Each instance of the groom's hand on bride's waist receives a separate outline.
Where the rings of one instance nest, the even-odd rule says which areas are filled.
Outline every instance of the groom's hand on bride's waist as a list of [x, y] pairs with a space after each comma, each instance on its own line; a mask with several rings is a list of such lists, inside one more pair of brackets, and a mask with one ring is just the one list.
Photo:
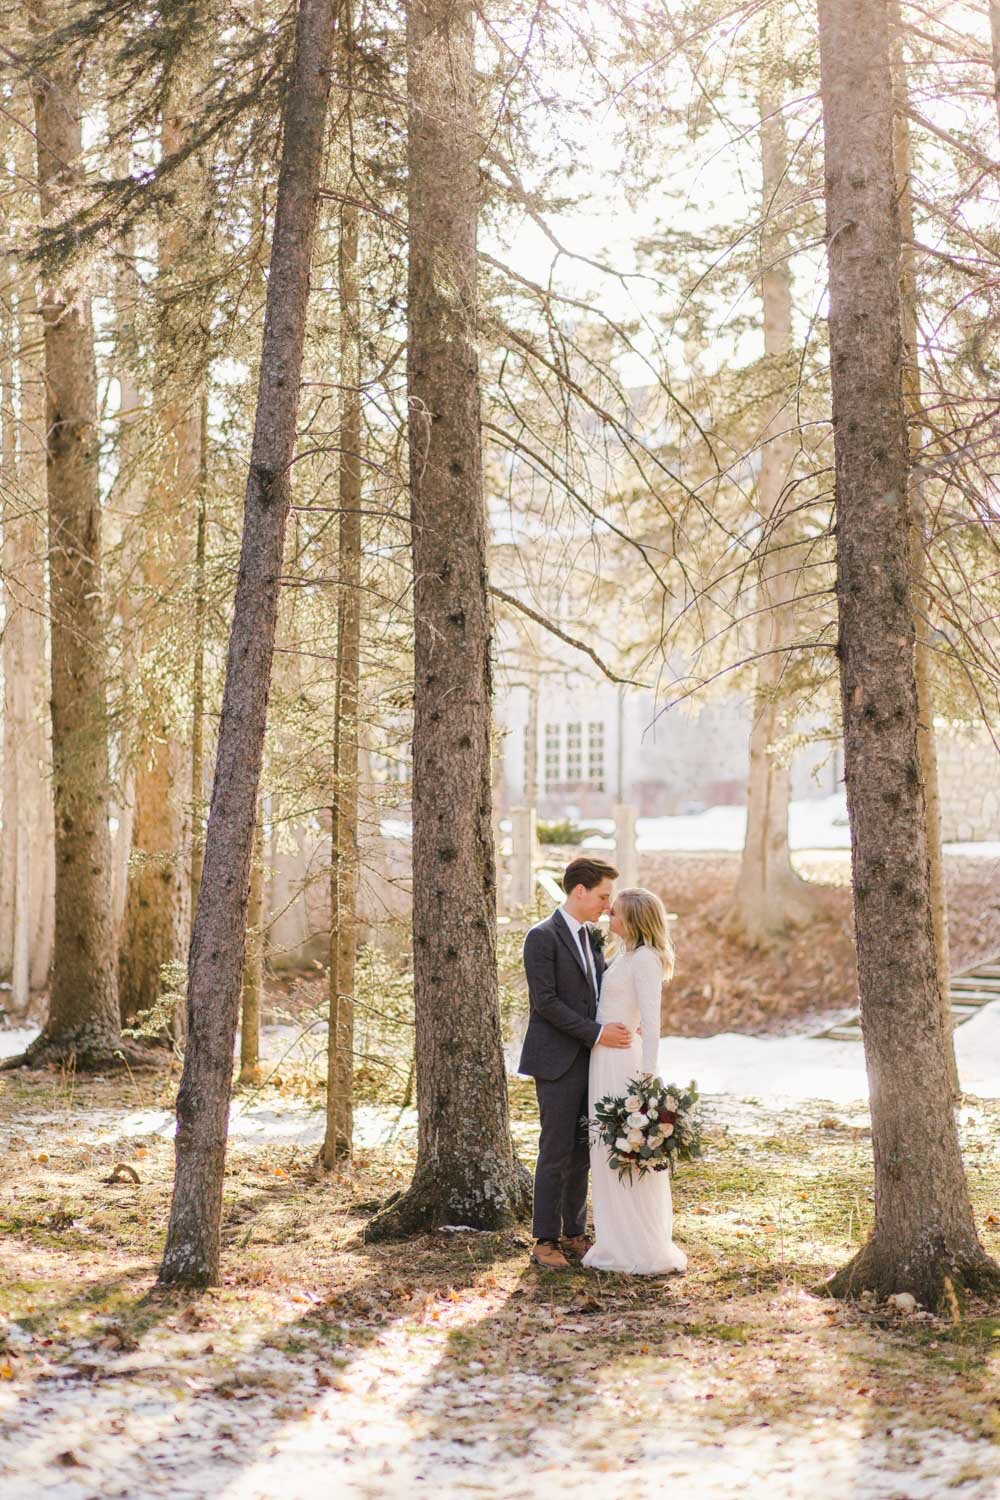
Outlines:
[[597, 1045], [618, 1048], [625, 1048], [631, 1044], [632, 1034], [628, 1027], [621, 1023], [607, 1023], [602, 1026], [601, 1032], [597, 1040]]

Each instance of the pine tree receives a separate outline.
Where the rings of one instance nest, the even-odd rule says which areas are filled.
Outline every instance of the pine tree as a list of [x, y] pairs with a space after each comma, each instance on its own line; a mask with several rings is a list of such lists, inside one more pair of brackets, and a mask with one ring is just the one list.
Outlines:
[[[24, 1056], [32, 1065], [73, 1055], [77, 1067], [108, 1066], [121, 1051], [114, 953], [110, 835], [108, 821], [109, 781], [105, 619], [102, 586], [102, 513], [97, 465], [98, 417], [93, 325], [88, 289], [52, 275], [47, 279], [41, 301], [45, 351], [49, 581], [51, 620], [51, 697], [55, 831], [55, 928], [50, 1007], [44, 1029]], [[82, 181], [82, 105], [77, 65], [65, 54], [32, 75], [39, 195], [42, 217], [57, 220]], [[31, 13], [39, 31], [45, 18], [40, 6]]]
[[795, 465], [797, 445], [787, 369], [793, 352], [791, 244], [784, 223], [790, 162], [781, 94], [773, 79], [776, 61], [783, 53], [784, 30], [779, 12], [776, 24], [764, 23], [760, 40], [762, 83], [759, 99], [762, 181], [761, 226], [761, 278], [764, 353], [776, 394], [762, 440], [756, 490], [765, 535], [760, 544], [755, 642], [756, 678], [750, 746], [746, 833], [734, 900], [733, 923], [751, 943], [765, 943], [791, 925], [807, 920], [814, 907], [811, 889], [792, 868], [787, 834], [792, 772], [787, 758], [774, 754], [782, 719], [782, 683], [788, 674], [796, 632], [795, 601], [801, 573], [801, 547], [795, 545], [802, 521], [795, 513]]
[[950, 992], [950, 947], [941, 837], [941, 818], [930, 651], [927, 638], [931, 602], [925, 587], [926, 563], [926, 503], [918, 468], [923, 440], [920, 421], [922, 398], [914, 242], [915, 236], [912, 183], [913, 166], [899, 0], [888, 0], [891, 42], [894, 119], [894, 164], [900, 219], [900, 298], [903, 390], [907, 411], [910, 464], [908, 486], [911, 533], [911, 588], [914, 604], [925, 623], [917, 626], [914, 653], [918, 708], [917, 740], [925, 798], [930, 887], [938, 992], [946, 1038], [947, 1060], [952, 1090], [957, 1099], [960, 1089], [954, 1047]]
[[511, 1144], [497, 993], [496, 905], [491, 776], [491, 634], [482, 474], [477, 326], [477, 234], [480, 191], [479, 136], [474, 97], [474, 7], [465, 0], [411, 0], [407, 13], [408, 106], [408, 358], [409, 454], [414, 590], [413, 873], [418, 1159], [410, 1189], [368, 1225], [372, 1238], [409, 1233], [446, 1221], [493, 1229], [511, 1223], [524, 1205], [524, 1184]]
[[923, 785], [917, 741], [918, 709], [912, 612], [907, 437], [902, 385], [902, 346], [899, 283], [900, 233], [893, 151], [893, 104], [886, 0], [819, 0], [819, 32], [825, 148], [830, 343], [835, 445], [840, 674], [848, 803], [851, 822], [855, 920], [864, 1040], [870, 1082], [875, 1179], [875, 1223], [872, 1238], [828, 1286], [833, 1295], [909, 1291], [926, 1306], [936, 1307], [948, 1279], [955, 1287], [998, 1288], [1000, 1270], [984, 1253], [976, 1235], [951, 1101], [946, 1039], [937, 989]]
[[339, 272], [342, 412], [340, 425], [338, 582], [339, 586], [335, 707], [334, 780], [331, 827], [329, 994], [329, 1028], [326, 1131], [320, 1158], [327, 1169], [351, 1160], [353, 1128], [354, 988], [357, 941], [359, 771], [362, 521], [362, 432], [358, 258], [358, 210], [353, 204], [345, 203], [340, 214]]
[[297, 13], [295, 56], [287, 91], [253, 443], [245, 499], [243, 535], [201, 886], [189, 960], [186, 1055], [177, 1104], [176, 1171], [167, 1241], [160, 1270], [160, 1282], [208, 1285], [218, 1281], [224, 1163], [254, 832], [290, 490], [314, 233], [324, 145], [334, 25], [334, 0], [300, 0]]

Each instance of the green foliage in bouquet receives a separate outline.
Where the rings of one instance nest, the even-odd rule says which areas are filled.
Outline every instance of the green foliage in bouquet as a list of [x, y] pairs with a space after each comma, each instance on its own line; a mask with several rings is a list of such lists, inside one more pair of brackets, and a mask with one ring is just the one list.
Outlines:
[[673, 1170], [677, 1161], [689, 1161], [701, 1155], [702, 1139], [700, 1120], [695, 1107], [699, 1097], [694, 1080], [685, 1090], [649, 1076], [631, 1079], [624, 1096], [606, 1096], [595, 1105], [596, 1119], [590, 1123], [593, 1134], [607, 1147], [609, 1164], [621, 1177], [638, 1178], [650, 1171]]

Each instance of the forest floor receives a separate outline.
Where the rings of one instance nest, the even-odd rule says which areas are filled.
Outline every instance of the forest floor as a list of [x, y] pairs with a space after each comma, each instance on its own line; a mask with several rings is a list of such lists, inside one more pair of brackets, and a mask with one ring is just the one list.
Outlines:
[[[871, 1148], [863, 1104], [833, 1111], [817, 1102], [782, 1111], [735, 1099], [708, 1099], [708, 1155], [675, 1179], [676, 1235], [691, 1257], [687, 1276], [665, 1280], [541, 1273], [527, 1265], [527, 1233], [440, 1232], [403, 1245], [367, 1246], [359, 1236], [371, 1205], [408, 1179], [413, 1149], [403, 1142], [361, 1152], [351, 1179], [319, 1176], [310, 1147], [234, 1137], [226, 1171], [224, 1285], [200, 1296], [154, 1289], [169, 1203], [173, 1145], [161, 1133], [136, 1134], [137, 1123], [171, 1105], [176, 1074], [88, 1080], [50, 1073], [0, 1077], [0, 1420], [0, 1488], [6, 1500], [160, 1500], [319, 1500], [431, 1495], [527, 1497], [580, 1484], [599, 1500], [665, 1491], [709, 1499], [742, 1494], [852, 1500], [996, 1499], [1000, 1482], [1000, 1308], [970, 1305], [958, 1316], [902, 1315], [832, 1303], [811, 1290], [855, 1250], [871, 1224]], [[966, 1101], [960, 1118], [977, 1221], [987, 1248], [1000, 1253], [1000, 1101]], [[519, 1149], [530, 1162], [535, 1134], [530, 1085], [511, 1084]], [[256, 1095], [278, 1118], [301, 1103], [302, 1081], [291, 1074]]]

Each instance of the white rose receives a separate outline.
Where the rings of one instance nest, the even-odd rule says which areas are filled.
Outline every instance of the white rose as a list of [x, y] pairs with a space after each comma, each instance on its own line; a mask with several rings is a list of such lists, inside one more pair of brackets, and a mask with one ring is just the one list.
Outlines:
[[631, 1113], [641, 1110], [642, 1106], [642, 1099], [636, 1095], [631, 1095], [626, 1098], [624, 1102], [627, 1110]]
[[630, 1129], [635, 1130], [640, 1130], [648, 1124], [648, 1117], [645, 1113], [639, 1112], [634, 1112], [629, 1115], [626, 1122]]
[[668, 1095], [665, 1101], [665, 1107], [671, 1111], [676, 1112], [679, 1106], [679, 1102], [673, 1095]]
[[638, 1149], [644, 1142], [644, 1138], [641, 1131], [631, 1131], [628, 1137], [628, 1144], [630, 1149]]
[[629, 1140], [625, 1136], [620, 1136], [615, 1142], [615, 1149], [620, 1152], [628, 1151], [631, 1149]]

